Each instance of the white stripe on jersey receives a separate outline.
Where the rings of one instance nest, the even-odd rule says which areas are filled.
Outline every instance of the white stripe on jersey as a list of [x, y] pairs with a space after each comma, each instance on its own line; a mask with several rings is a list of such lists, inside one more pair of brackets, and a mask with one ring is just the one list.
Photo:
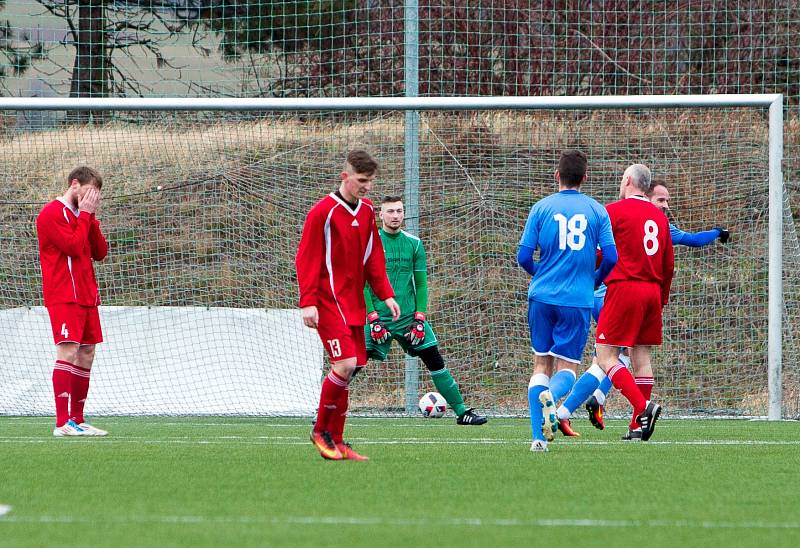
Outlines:
[[344, 323], [347, 324], [347, 321], [338, 302], [335, 290], [332, 265], [332, 245], [330, 229], [330, 221], [335, 209], [340, 206], [336, 204], [329, 212], [324, 225], [325, 247], [325, 256], [326, 264], [329, 274], [329, 281], [331, 292]]
[[345, 208], [351, 215], [355, 217], [360, 209], [363, 202], [359, 198], [358, 204], [354, 210], [346, 202], [339, 198], [336, 194], [332, 192], [328, 195], [332, 198]]
[[[74, 297], [77, 302], [77, 294], [72, 268], [72, 260], [71, 256], [67, 256], [67, 263], [72, 285]], [[65, 207], [61, 210], [67, 223], [70, 224], [70, 220], [66, 210], [69, 208], [71, 212], [73, 210], [69, 206], [65, 204]]]
[[[416, 240], [417, 244], [422, 240], [418, 237], [404, 230], [401, 230], [402, 233], [407, 236], [413, 239], [414, 240]], [[415, 250], [416, 252], [416, 247]]]
[[370, 233], [369, 241], [368, 241], [362, 263], [363, 264], [365, 265], [367, 261], [371, 254], [373, 245], [373, 233]]

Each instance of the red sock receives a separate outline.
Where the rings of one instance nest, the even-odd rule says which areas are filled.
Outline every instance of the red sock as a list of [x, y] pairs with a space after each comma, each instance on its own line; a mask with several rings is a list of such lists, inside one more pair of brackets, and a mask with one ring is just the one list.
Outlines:
[[349, 388], [345, 388], [337, 404], [336, 412], [331, 414], [328, 430], [331, 435], [332, 439], [335, 443], [343, 443], [343, 433], [346, 420], [349, 403]]
[[86, 399], [88, 393], [90, 378], [90, 370], [82, 368], [78, 366], [74, 366], [72, 371], [71, 380], [71, 406], [69, 416], [78, 424], [84, 423], [84, 417], [83, 412]]
[[330, 371], [323, 381], [321, 390], [319, 406], [314, 431], [319, 432], [325, 431], [329, 426], [331, 417], [337, 409], [339, 401], [348, 384], [346, 380], [339, 376], [334, 371]]
[[638, 423], [634, 420], [645, 410], [646, 405], [646, 401], [629, 370], [624, 366], [618, 364], [609, 370], [608, 375], [614, 387], [618, 389], [633, 407], [633, 417], [630, 427], [635, 429], [639, 427]]
[[635, 381], [645, 399], [646, 400], [650, 400], [654, 384], [654, 377], [635, 377]]
[[52, 380], [55, 400], [56, 416], [56, 426], [59, 427], [64, 425], [69, 419], [69, 405], [71, 386], [72, 369], [74, 366], [69, 362], [61, 360], [56, 360], [53, 371]]

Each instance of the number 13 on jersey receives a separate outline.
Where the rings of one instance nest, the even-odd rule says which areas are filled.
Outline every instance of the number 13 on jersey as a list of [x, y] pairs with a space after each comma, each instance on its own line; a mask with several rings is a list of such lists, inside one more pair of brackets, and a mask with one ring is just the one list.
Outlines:
[[336, 358], [342, 355], [341, 345], [339, 339], [330, 339], [325, 341], [329, 345], [331, 357]]

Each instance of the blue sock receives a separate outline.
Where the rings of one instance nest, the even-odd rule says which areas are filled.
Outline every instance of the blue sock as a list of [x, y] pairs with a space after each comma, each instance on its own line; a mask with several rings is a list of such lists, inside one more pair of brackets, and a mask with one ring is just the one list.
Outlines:
[[610, 390], [613, 386], [611, 381], [606, 375], [600, 383], [598, 389], [605, 395], [607, 395]]
[[600, 379], [607, 379], [601, 368], [597, 365], [592, 365], [577, 381], [562, 406], [566, 408], [570, 415], [585, 401], [587, 400], [598, 387], [600, 383]]
[[550, 390], [554, 400], [554, 402], [557, 402], [566, 395], [567, 395], [575, 383], [576, 377], [575, 373], [568, 369], [562, 369], [555, 374], [550, 380]]
[[549, 383], [549, 379], [547, 375], [541, 374], [536, 374], [531, 377], [528, 389], [528, 396], [532, 436], [534, 440], [540, 440], [544, 441], [544, 435], [542, 430], [543, 418], [543, 413], [541, 404], [539, 400], [539, 395], [548, 389]]
[[[608, 395], [609, 392], [613, 386], [611, 380], [606, 376], [601, 382], [597, 390], [601, 391], [604, 397]], [[618, 358], [618, 362], [623, 365], [629, 369], [631, 368], [630, 358], [621, 352]], [[599, 403], [604, 404], [604, 400]]]

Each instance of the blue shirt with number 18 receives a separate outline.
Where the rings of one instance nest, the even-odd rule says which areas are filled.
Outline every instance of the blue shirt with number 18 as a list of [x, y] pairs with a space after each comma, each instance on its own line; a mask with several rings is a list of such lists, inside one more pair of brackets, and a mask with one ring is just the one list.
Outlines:
[[592, 309], [595, 278], [596, 249], [615, 245], [609, 217], [604, 207], [595, 200], [576, 190], [562, 190], [535, 203], [530, 211], [520, 243], [519, 256], [539, 250], [539, 258], [534, 267], [534, 274], [528, 289], [528, 299], [548, 304]]

